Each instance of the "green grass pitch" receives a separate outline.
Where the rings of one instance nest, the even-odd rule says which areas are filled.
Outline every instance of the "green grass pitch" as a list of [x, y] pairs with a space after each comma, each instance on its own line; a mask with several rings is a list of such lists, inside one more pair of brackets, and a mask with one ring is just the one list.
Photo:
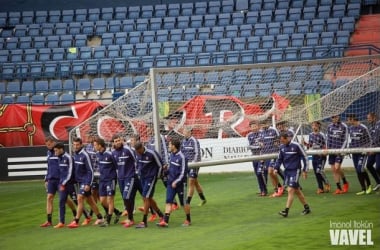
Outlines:
[[[299, 201], [295, 199], [288, 218], [283, 218], [277, 213], [285, 207], [286, 196], [278, 198], [260, 197], [256, 195], [258, 190], [256, 178], [250, 173], [201, 174], [200, 179], [208, 202], [204, 207], [198, 207], [199, 197], [195, 195], [192, 201], [192, 226], [187, 228], [180, 227], [185, 217], [182, 209], [172, 212], [169, 228], [159, 228], [152, 222], [147, 229], [124, 228], [120, 225], [112, 225], [106, 228], [91, 226], [69, 229], [40, 228], [39, 225], [46, 220], [45, 209], [45, 194], [43, 182], [39, 181], [0, 183], [0, 249], [6, 250], [13, 249], [125, 249], [263, 249], [358, 249], [358, 246], [331, 246], [329, 233], [330, 221], [335, 222], [364, 221], [373, 224], [372, 233], [373, 246], [365, 246], [364, 249], [380, 249], [380, 193], [375, 193], [359, 197], [355, 193], [360, 190], [355, 172], [345, 171], [351, 186], [348, 194], [340, 195], [326, 194], [316, 195], [316, 184], [314, 176], [310, 171], [308, 179], [301, 181], [306, 198], [313, 212], [305, 216], [300, 214], [303, 209]], [[163, 185], [158, 181], [155, 196], [160, 208], [164, 210], [165, 195]], [[58, 218], [58, 194], [55, 199], [53, 221], [56, 225]], [[120, 193], [116, 193], [116, 207], [121, 208]], [[143, 216], [140, 212], [135, 212], [135, 219], [138, 223]], [[67, 211], [66, 224], [72, 220], [71, 211]], [[332, 174], [328, 172], [329, 181], [332, 181]], [[137, 198], [137, 204], [141, 205], [141, 199]]]

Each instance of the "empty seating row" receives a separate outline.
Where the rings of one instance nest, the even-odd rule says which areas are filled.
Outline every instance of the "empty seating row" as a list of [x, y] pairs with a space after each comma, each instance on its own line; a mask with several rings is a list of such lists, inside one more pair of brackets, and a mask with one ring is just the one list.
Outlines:
[[266, 20], [263, 16], [260, 17], [257, 12], [240, 13], [198, 16], [200, 15], [190, 16], [181, 16], [177, 18], [172, 17], [144, 19], [130, 20], [132, 19], [123, 20], [99, 21], [93, 22], [89, 21], [85, 22], [58, 23], [54, 24], [52, 23], [32, 24], [28, 25], [24, 24], [17, 25], [12, 29], [3, 29], [1, 32], [1, 37], [8, 38], [6, 37], [41, 36], [61, 35], [72, 34], [70, 35], [85, 34], [90, 36], [97, 35], [101, 35], [107, 32], [113, 33], [122, 31], [126, 32], [139, 31], [156, 31], [162, 29], [170, 30], [175, 29], [198, 28], [219, 26], [238, 25], [238, 26], [247, 24], [254, 25], [258, 23], [266, 24], [290, 21], [294, 22], [303, 21], [311, 22], [315, 19], [320, 19], [319, 23], [322, 23], [327, 26], [330, 24], [329, 19], [331, 19], [332, 24], [340, 26], [340, 22], [345, 23], [350, 21], [356, 17], [352, 16], [312, 16], [309, 18], [303, 18], [299, 17], [289, 18], [287, 15], [281, 16], [277, 9], [275, 12], [270, 14]]
[[0, 99], [0, 103], [3, 104], [15, 104], [13, 103], [22, 104], [45, 105], [54, 105], [63, 104], [74, 103], [75, 101], [75, 95], [72, 93], [64, 93], [60, 95], [52, 93], [46, 96], [40, 95], [25, 96], [25, 95], [12, 96], [8, 95], [4, 96]]
[[44, 48], [57, 48], [62, 47], [62, 48], [86, 46], [88, 41], [87, 40], [87, 36], [82, 34], [73, 36], [73, 35], [50, 36], [22, 37], [0, 38], [0, 49], [24, 49], [33, 48], [37, 49]]
[[120, 43], [124, 45], [110, 45], [106, 46], [86, 47], [54, 48], [26, 49], [0, 50], [0, 63], [4, 63], [11, 62], [15, 63], [24, 62], [41, 62], [52, 61], [73, 60], [80, 59], [85, 60], [94, 59], [113, 58], [135, 56], [150, 56], [193, 53], [199, 53], [208, 52], [208, 53], [233, 51], [265, 49], [295, 47], [300, 47], [327, 46], [338, 45], [343, 48], [347, 46], [349, 42], [349, 31], [339, 31], [336, 33], [332, 32], [312, 33], [300, 34], [296, 33], [291, 36], [286, 34], [274, 36], [270, 35], [259, 37], [259, 36], [228, 38], [201, 40], [166, 42], [136, 43], [137, 44]]
[[[14, 26], [20, 24], [67, 23], [76, 22], [122, 20], [128, 19], [132, 20], [154, 18], [203, 16], [210, 15], [219, 15], [241, 13], [240, 10], [246, 10], [252, 12], [260, 12], [261, 22], [268, 22], [273, 21], [275, 17], [284, 20], [292, 20], [335, 17], [350, 16], [357, 18], [360, 12], [360, 3], [342, 3], [337, 2], [324, 5], [317, 3], [310, 4], [306, 3], [289, 5], [288, 1], [274, 1], [252, 2], [243, 6], [235, 6], [234, 0], [225, 0], [223, 1], [216, 1], [175, 4], [163, 4], [125, 7], [66, 10], [36, 11], [37, 12], [29, 11], [18, 12], [16, 11], [0, 13], [0, 27]], [[240, 16], [236, 15], [234, 19]]]
[[265, 49], [217, 52], [211, 53], [198, 53], [172, 54], [166, 55], [162, 54], [155, 56], [130, 56], [126, 58], [114, 58], [62, 61], [53, 61], [29, 63], [5, 63], [1, 65], [0, 72], [0, 79], [10, 80], [15, 79], [37, 79], [78, 76], [85, 75], [114, 74], [124, 74], [128, 72], [146, 72], [153, 67], [203, 66], [220, 64], [238, 64], [261, 63], [289, 61], [326, 58], [331, 57], [341, 57], [344, 49], [340, 47], [334, 50], [329, 46], [314, 46], [314, 47]]

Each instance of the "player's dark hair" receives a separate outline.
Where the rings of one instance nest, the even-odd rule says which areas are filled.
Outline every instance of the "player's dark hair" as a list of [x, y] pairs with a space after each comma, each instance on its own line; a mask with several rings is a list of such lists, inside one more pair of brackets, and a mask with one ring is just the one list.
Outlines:
[[282, 138], [286, 139], [290, 136], [289, 135], [287, 132], [283, 132], [280, 134], [280, 138], [281, 136]]
[[64, 144], [60, 142], [58, 144], [57, 142], [53, 148], [62, 149], [64, 149]]
[[143, 143], [140, 141], [138, 141], [135, 145], [135, 147], [134, 147], [136, 151], [139, 150], [144, 147]]
[[52, 141], [52, 142], [56, 142], [56, 139], [52, 136], [48, 136], [45, 138], [45, 142]]
[[351, 113], [349, 114], [347, 114], [347, 118], [350, 118], [354, 120], [354, 121], [358, 121], [358, 119], [356, 115], [357, 114]]
[[170, 142], [172, 145], [176, 147], [176, 149], [180, 149], [181, 142], [180, 141], [178, 138], [172, 138]]
[[98, 144], [104, 148], [106, 148], [106, 144], [104, 140], [105, 139], [100, 138], [96, 138], [94, 141]]
[[78, 137], [77, 137], [73, 139], [73, 142], [80, 142], [78, 143], [82, 144], [82, 139]]

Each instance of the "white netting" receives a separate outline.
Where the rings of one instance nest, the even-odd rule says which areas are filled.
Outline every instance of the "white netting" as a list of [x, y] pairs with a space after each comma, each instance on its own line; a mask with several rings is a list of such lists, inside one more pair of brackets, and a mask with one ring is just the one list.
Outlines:
[[[249, 123], [252, 120], [266, 121], [270, 120], [273, 125], [280, 121], [285, 121], [296, 130], [297, 137], [310, 133], [309, 124], [316, 120], [322, 121], [324, 129], [332, 115], [341, 115], [344, 120], [344, 113], [356, 113], [363, 122], [370, 111], [380, 115], [379, 102], [379, 74], [380, 56], [372, 56], [331, 60], [305, 61], [289, 63], [245, 65], [235, 65], [208, 67], [152, 69], [146, 81], [112, 103], [70, 132], [70, 139], [76, 136], [84, 137], [89, 134], [99, 136], [109, 141], [115, 133], [120, 133], [127, 137], [134, 133], [139, 133], [144, 141], [148, 140], [147, 130], [148, 126], [168, 136], [182, 136], [183, 127], [192, 126], [194, 136], [201, 141], [203, 161], [207, 161], [209, 165], [231, 161], [248, 161], [251, 156], [246, 136], [250, 130]], [[158, 118], [152, 115], [158, 113]]]

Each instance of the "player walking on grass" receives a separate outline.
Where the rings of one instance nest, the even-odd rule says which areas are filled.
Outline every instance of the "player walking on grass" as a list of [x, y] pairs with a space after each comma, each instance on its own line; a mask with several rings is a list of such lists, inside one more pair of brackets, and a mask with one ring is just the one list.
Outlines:
[[[53, 137], [47, 137], [45, 140], [45, 144], [48, 150], [47, 153], [47, 173], [45, 177], [45, 188], [47, 192], [46, 207], [47, 221], [40, 225], [40, 227], [48, 227], [52, 226], [52, 221], [53, 203], [56, 192], [59, 191], [59, 186], [60, 172], [59, 167], [58, 156], [55, 155], [54, 151], [54, 147], [56, 143]], [[73, 200], [68, 199], [66, 204], [70, 207], [73, 212], [74, 217], [76, 214], [76, 209]]]
[[[259, 123], [258, 121], [251, 121], [250, 124], [251, 131], [247, 136], [247, 138], [252, 155], [260, 155], [261, 147], [262, 147], [261, 138], [261, 133]], [[266, 169], [262, 161], [261, 161], [256, 160], [252, 162], [255, 175], [256, 175], [260, 191], [260, 196], [266, 196], [268, 192], [267, 191], [267, 185], [266, 187], [267, 179], [267, 174]]]
[[[201, 162], [201, 157], [200, 146], [199, 142], [192, 134], [192, 129], [186, 126], [183, 131], [184, 135], [181, 146], [181, 150], [185, 156], [188, 162]], [[203, 206], [207, 202], [203, 192], [203, 189], [198, 179], [199, 172], [199, 168], [191, 168], [189, 171], [189, 188], [187, 196], [187, 203], [190, 204], [195, 190], [196, 189], [199, 196], [201, 200], [199, 206]]]
[[123, 200], [124, 206], [127, 212], [128, 220], [123, 223], [125, 227], [131, 227], [134, 223], [133, 212], [135, 204], [135, 198], [139, 183], [139, 181], [136, 172], [136, 163], [135, 154], [133, 150], [128, 146], [123, 144], [123, 138], [119, 135], [114, 135], [113, 137], [114, 151], [113, 149], [112, 154], [117, 164], [118, 172], [117, 170], [119, 188]]
[[162, 161], [158, 153], [154, 150], [147, 149], [140, 141], [135, 144], [135, 149], [137, 154], [137, 158], [139, 170], [139, 174], [142, 188], [142, 194], [144, 202], [143, 220], [135, 228], [147, 228], [147, 219], [149, 208], [152, 207], [153, 209], [159, 216], [161, 218], [164, 216], [158, 207], [156, 202], [153, 198], [155, 190], [155, 186], [158, 178], [161, 174], [162, 168]]
[[114, 202], [114, 198], [116, 186], [117, 172], [117, 164], [113, 157], [111, 152], [106, 150], [106, 145], [104, 140], [98, 137], [94, 142], [94, 147], [96, 151], [96, 156], [100, 174], [99, 179], [99, 189], [100, 201], [103, 207], [106, 212], [106, 221], [105, 221], [99, 225], [106, 228], [109, 225], [112, 218], [112, 214], [115, 212], [117, 216], [121, 216], [121, 212], [115, 209]]
[[167, 184], [166, 195], [166, 203], [164, 219], [160, 221], [157, 225], [161, 227], [167, 227], [169, 222], [170, 214], [172, 210], [172, 204], [175, 196], [178, 194], [180, 204], [184, 209], [185, 214], [186, 218], [182, 226], [191, 226], [190, 206], [187, 202], [185, 198], [185, 194], [187, 187], [187, 173], [188, 171], [187, 160], [183, 153], [180, 150], [181, 144], [178, 139], [173, 138], [169, 143], [170, 157], [169, 166], [167, 170], [165, 170], [168, 178]]
[[68, 197], [70, 193], [75, 192], [75, 188], [73, 182], [73, 161], [72, 156], [65, 152], [63, 143], [57, 143], [54, 147], [54, 153], [58, 158], [59, 170], [60, 174], [59, 185], [59, 212], [60, 216], [59, 223], [53, 227], [56, 228], [61, 228], [65, 227], [65, 215], [66, 211], [65, 206]]
[[[340, 115], [336, 115], [331, 117], [332, 121], [329, 125], [327, 129], [327, 149], [343, 149], [347, 147], [348, 139], [348, 128], [346, 124], [340, 121]], [[340, 154], [330, 154], [328, 158], [329, 164], [333, 172], [334, 180], [336, 184], [337, 188], [334, 194], [342, 194], [347, 192], [349, 188], [349, 184], [346, 179], [343, 171], [341, 165], [343, 161], [344, 156]], [[344, 181], [343, 182], [343, 189], [341, 186], [340, 180]]]
[[[262, 147], [261, 154], [265, 154], [278, 153], [278, 145], [279, 135], [278, 130], [270, 125], [270, 119], [263, 122], [261, 137]], [[284, 187], [279, 183], [278, 174], [284, 179], [281, 169], [278, 169], [275, 173], [274, 171], [275, 159], [269, 159], [264, 161], [264, 166], [272, 182], [274, 189], [274, 193], [270, 197], [278, 197], [282, 196], [284, 191]]]
[[[373, 189], [373, 191], [376, 191], [380, 189], [380, 175], [376, 170], [374, 166], [376, 162], [376, 153], [370, 152], [368, 156], [366, 167], [373, 177], [376, 183], [376, 185]], [[376, 113], [371, 112], [367, 114], [368, 127], [370, 134], [372, 143], [371, 147], [376, 147], [375, 143], [374, 142], [375, 131], [377, 119]], [[379, 169], [380, 171], [380, 166]]]
[[[370, 134], [368, 129], [365, 125], [361, 124], [356, 115], [354, 114], [349, 114], [347, 122], [350, 125], [349, 130], [350, 139], [351, 139], [349, 146], [351, 148], [359, 148], [361, 147], [366, 148], [370, 147], [372, 143], [371, 141]], [[358, 179], [362, 189], [360, 192], [356, 193], [358, 195], [370, 194], [372, 192], [372, 188], [368, 174], [365, 168], [368, 156], [367, 154], [363, 153], [353, 153], [352, 156], [353, 163], [357, 174]]]
[[[305, 215], [311, 212], [310, 208], [306, 201], [305, 197], [300, 187], [299, 183], [299, 179], [302, 170], [303, 178], [307, 179], [308, 162], [306, 153], [300, 144], [296, 142], [292, 142], [290, 137], [289, 137], [288, 133], [282, 133], [280, 136], [280, 148], [279, 155], [274, 168], [275, 173], [279, 170], [282, 163], [285, 169], [284, 175], [285, 179], [285, 184], [288, 188], [288, 196], [285, 209], [278, 213], [284, 217], [287, 217], [290, 209], [292, 205], [294, 199], [294, 195], [296, 195], [304, 207], [302, 214]], [[301, 161], [304, 163], [302, 168]]]
[[[80, 138], [74, 138], [73, 143], [74, 156], [73, 154], [74, 162], [74, 173], [75, 179], [78, 183], [79, 187], [78, 200], [78, 204], [77, 213], [74, 220], [67, 226], [70, 228], [75, 228], [79, 227], [79, 221], [82, 214], [84, 210], [84, 201], [85, 199], [90, 206], [92, 211], [96, 214], [97, 218], [96, 224], [103, 222], [103, 218], [99, 211], [91, 193], [91, 184], [93, 181], [94, 176], [93, 173], [93, 168], [91, 158], [87, 151], [86, 151]], [[82, 225], [86, 225], [90, 223], [92, 217], [88, 217], [83, 221]]]
[[[324, 171], [324, 165], [325, 167], [327, 156], [323, 155], [312, 155], [312, 164], [314, 172], [317, 182], [318, 188], [316, 193], [319, 194], [329, 192], [331, 188], [328, 180], [326, 175]], [[321, 123], [318, 121], [314, 121], [311, 126], [312, 126], [312, 131], [309, 135], [309, 141], [303, 144], [309, 149], [319, 150], [326, 149], [326, 138], [325, 134], [321, 132]]]

